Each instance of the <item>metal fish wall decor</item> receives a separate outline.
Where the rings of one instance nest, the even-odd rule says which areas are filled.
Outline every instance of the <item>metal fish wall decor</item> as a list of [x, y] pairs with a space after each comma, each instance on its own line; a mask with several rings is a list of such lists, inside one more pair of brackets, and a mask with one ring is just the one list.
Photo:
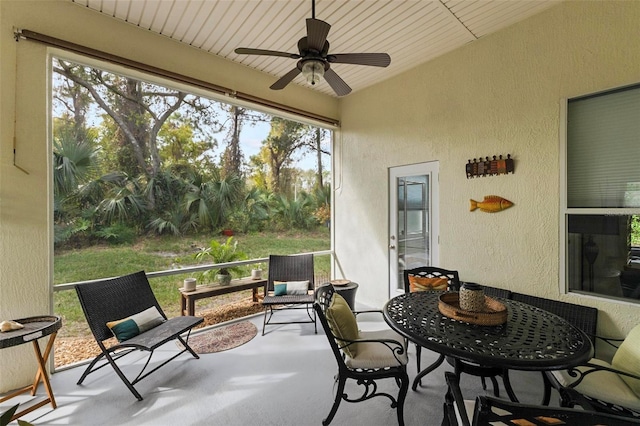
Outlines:
[[513, 206], [513, 203], [510, 201], [501, 197], [493, 195], [484, 196], [484, 200], [481, 202], [476, 201], [472, 199], [470, 201], [470, 211], [473, 211], [477, 209], [489, 213], [493, 213], [501, 211]]

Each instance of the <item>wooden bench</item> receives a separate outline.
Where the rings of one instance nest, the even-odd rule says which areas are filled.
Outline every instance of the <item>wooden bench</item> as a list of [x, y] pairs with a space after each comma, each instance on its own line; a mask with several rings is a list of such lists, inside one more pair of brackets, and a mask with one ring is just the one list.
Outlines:
[[225, 286], [221, 285], [205, 285], [197, 286], [195, 290], [191, 291], [185, 291], [179, 288], [181, 295], [181, 316], [185, 315], [194, 316], [195, 308], [195, 301], [200, 299], [251, 289], [252, 291], [252, 297], [254, 302], [258, 302], [258, 289], [267, 283], [267, 279], [254, 279], [247, 277], [248, 278], [233, 279], [230, 285]]

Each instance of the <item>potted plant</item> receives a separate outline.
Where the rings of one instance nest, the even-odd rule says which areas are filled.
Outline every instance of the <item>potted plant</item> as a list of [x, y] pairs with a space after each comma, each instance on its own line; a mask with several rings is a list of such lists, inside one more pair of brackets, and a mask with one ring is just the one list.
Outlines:
[[251, 271], [251, 278], [255, 280], [263, 279], [262, 278], [262, 264], [260, 263], [256, 263], [258, 264], [255, 264]]
[[[247, 255], [243, 252], [237, 249], [237, 241], [233, 241], [233, 237], [229, 237], [223, 244], [213, 239], [211, 240], [208, 248], [201, 249], [195, 256], [196, 260], [201, 262], [205, 259], [210, 261], [215, 264], [232, 262], [247, 259]], [[221, 267], [223, 268], [209, 270], [202, 273], [202, 278], [208, 280], [213, 273], [217, 273], [215, 281], [222, 285], [229, 285], [231, 280], [231, 272], [239, 272], [242, 270], [238, 267]]]

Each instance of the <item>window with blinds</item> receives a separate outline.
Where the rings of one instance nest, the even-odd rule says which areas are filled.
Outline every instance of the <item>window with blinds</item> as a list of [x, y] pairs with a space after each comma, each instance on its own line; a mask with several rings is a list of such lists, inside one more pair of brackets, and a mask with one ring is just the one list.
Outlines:
[[567, 207], [572, 208], [597, 208], [640, 207], [640, 85], [601, 94], [570, 100], [568, 104], [567, 127]]
[[566, 166], [565, 252], [567, 289], [571, 292], [584, 292], [611, 298], [640, 301], [640, 84], [568, 100], [567, 105]]

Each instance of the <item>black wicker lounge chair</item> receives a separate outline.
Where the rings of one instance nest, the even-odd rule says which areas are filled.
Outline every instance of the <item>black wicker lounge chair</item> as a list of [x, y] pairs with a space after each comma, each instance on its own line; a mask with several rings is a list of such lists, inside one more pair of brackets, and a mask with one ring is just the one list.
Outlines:
[[[367, 312], [375, 312], [381, 314], [381, 311], [352, 312], [348, 304], [339, 294], [335, 293], [333, 286], [328, 285], [317, 288], [314, 308], [327, 337], [338, 366], [338, 373], [335, 377], [337, 387], [334, 402], [328, 416], [321, 422], [324, 426], [328, 425], [334, 417], [342, 400], [349, 402], [359, 402], [378, 396], [390, 398], [392, 408], [396, 408], [399, 426], [404, 425], [403, 410], [404, 402], [409, 386], [409, 380], [406, 367], [407, 361], [406, 347], [401, 336], [389, 328], [377, 331], [359, 331], [355, 315]], [[399, 387], [397, 398], [384, 392], [378, 392], [376, 380], [392, 378]], [[348, 378], [354, 380], [360, 388], [356, 397], [350, 398], [345, 391], [345, 385]], [[349, 339], [346, 335], [353, 335], [354, 339]]]
[[[314, 323], [314, 332], [317, 333], [316, 316], [312, 306], [315, 300], [314, 265], [313, 255], [308, 255], [293, 255], [289, 256], [273, 255], [269, 256], [269, 270], [267, 284], [265, 288], [265, 295], [262, 303], [264, 307], [264, 317], [262, 335], [265, 333], [268, 324]], [[309, 320], [300, 320], [281, 322], [271, 321], [274, 312], [282, 309], [305, 309]], [[291, 284], [295, 283], [299, 286], [302, 282], [306, 282], [306, 288], [300, 289]], [[290, 288], [295, 288], [291, 292]]]
[[[76, 384], [80, 385], [90, 373], [110, 364], [121, 379], [138, 400], [144, 399], [133, 386], [138, 382], [183, 353], [188, 351], [194, 358], [200, 358], [189, 346], [187, 342], [192, 328], [204, 321], [201, 317], [185, 316], [167, 319], [153, 293], [144, 270], [130, 275], [75, 286], [83, 310], [89, 326], [102, 352], [94, 358]], [[118, 358], [137, 350], [148, 351], [149, 355], [145, 364], [135, 379], [129, 380], [115, 362]], [[167, 360], [145, 372], [155, 349], [172, 340], [178, 340], [184, 348]], [[105, 341], [114, 337], [115, 333], [118, 337], [119, 343], [107, 346]], [[104, 356], [107, 361], [97, 365]], [[187, 332], [186, 339], [180, 336]], [[112, 329], [106, 324], [111, 322]]]

